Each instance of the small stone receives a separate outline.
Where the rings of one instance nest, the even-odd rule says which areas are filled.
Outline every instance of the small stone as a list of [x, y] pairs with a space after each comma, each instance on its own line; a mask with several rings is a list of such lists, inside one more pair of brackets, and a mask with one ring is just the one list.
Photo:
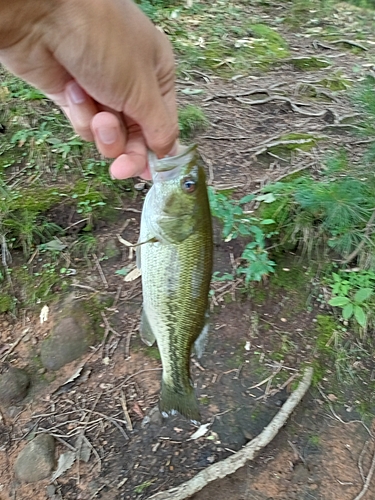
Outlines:
[[20, 453], [15, 464], [15, 473], [17, 478], [21, 481], [27, 483], [36, 482], [49, 477], [55, 465], [55, 442], [53, 437], [48, 434], [40, 434], [31, 441], [25, 447]]
[[75, 360], [84, 354], [95, 341], [95, 335], [90, 318], [83, 303], [75, 300], [71, 297], [68, 297], [61, 306], [59, 311], [53, 314], [57, 317], [50, 336], [42, 342], [41, 349], [41, 360], [43, 367], [49, 370], [58, 370], [63, 366]]
[[9, 406], [22, 400], [26, 395], [30, 384], [30, 380], [29, 376], [25, 370], [11, 367], [7, 372], [0, 376], [0, 404], [5, 406]]
[[48, 485], [46, 489], [48, 498], [54, 499], [56, 491], [56, 489], [54, 485]]

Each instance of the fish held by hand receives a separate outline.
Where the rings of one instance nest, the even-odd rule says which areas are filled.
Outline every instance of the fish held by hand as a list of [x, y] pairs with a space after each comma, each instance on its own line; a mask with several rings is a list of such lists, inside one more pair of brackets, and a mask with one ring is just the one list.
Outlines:
[[193, 344], [201, 350], [202, 338], [208, 331], [208, 296], [212, 271], [212, 261], [213, 245], [211, 215], [208, 198], [205, 174], [195, 145], [187, 147], [182, 146], [178, 155], [159, 160], [151, 153], [150, 158], [150, 166], [153, 179], [153, 184], [146, 197], [143, 208], [141, 221], [140, 244], [137, 249], [137, 265], [142, 269], [143, 309], [141, 323], [141, 338], [150, 346], [156, 339], [162, 360], [163, 370], [160, 403], [160, 412], [168, 414], [178, 412], [191, 420], [200, 421], [198, 404], [190, 377], [190, 355]]

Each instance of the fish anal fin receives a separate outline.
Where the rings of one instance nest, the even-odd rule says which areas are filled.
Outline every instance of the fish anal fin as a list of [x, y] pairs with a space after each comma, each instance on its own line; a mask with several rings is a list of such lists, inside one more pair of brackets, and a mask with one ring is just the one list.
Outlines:
[[201, 358], [204, 352], [207, 342], [208, 334], [210, 325], [209, 320], [209, 316], [208, 311], [205, 316], [205, 322], [201, 332], [196, 340], [195, 339], [194, 345], [194, 349], [196, 354], [198, 358]]
[[154, 335], [146, 314], [144, 310], [142, 312], [140, 326], [140, 335], [142, 340], [146, 345], [151, 346], [153, 345], [155, 341], [155, 337]]

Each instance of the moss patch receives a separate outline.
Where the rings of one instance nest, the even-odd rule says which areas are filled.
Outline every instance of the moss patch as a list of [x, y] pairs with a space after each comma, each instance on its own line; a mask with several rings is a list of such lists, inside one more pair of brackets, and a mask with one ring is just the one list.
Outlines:
[[313, 56], [309, 57], [301, 57], [291, 58], [283, 61], [290, 64], [294, 66], [294, 68], [300, 71], [312, 71], [326, 68], [331, 66], [330, 61], [320, 58]]
[[4, 313], [13, 310], [15, 305], [15, 298], [11, 295], [7, 293], [1, 293], [0, 296], [0, 313]]

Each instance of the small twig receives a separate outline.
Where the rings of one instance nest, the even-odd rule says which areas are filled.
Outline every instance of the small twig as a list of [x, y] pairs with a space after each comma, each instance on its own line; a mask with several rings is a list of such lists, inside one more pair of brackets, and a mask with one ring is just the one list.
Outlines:
[[318, 384], [317, 387], [320, 393], [324, 399], [327, 403], [333, 416], [340, 422], [345, 425], [347, 425], [355, 423], [360, 423], [366, 430], [372, 439], [374, 437], [371, 431], [368, 427], [363, 421], [359, 420], [344, 421], [335, 411], [332, 406], [332, 405], [328, 398], [325, 394], [322, 389], [321, 384]]
[[375, 450], [374, 452], [370, 469], [363, 487], [361, 491], [354, 499], [355, 500], [359, 500], [363, 498], [363, 497], [367, 492], [369, 488], [375, 468]]
[[29, 331], [29, 328], [26, 328], [23, 332], [18, 338], [12, 345], [9, 349], [3, 356], [1, 359], [1, 361], [5, 361], [6, 359], [14, 350], [26, 335]]
[[365, 483], [366, 480], [365, 477], [362, 464], [363, 457], [367, 449], [370, 440], [367, 440], [365, 443], [358, 459], [358, 467], [361, 477], [363, 483]]
[[52, 433], [50, 434], [53, 435], [55, 439], [72, 451], [75, 452], [76, 452], [76, 448], [60, 437], [59, 436]]
[[247, 461], [253, 460], [257, 453], [271, 442], [285, 424], [287, 420], [306, 393], [310, 386], [314, 369], [310, 367], [305, 370], [304, 375], [298, 387], [291, 395], [267, 427], [254, 439], [250, 442], [242, 449], [226, 459], [218, 463], [213, 464], [197, 474], [196, 476], [177, 487], [154, 494], [147, 500], [183, 500], [193, 495], [212, 482], [232, 474], [245, 465]]
[[107, 288], [109, 287], [108, 283], [101, 266], [98, 257], [95, 255], [97, 254], [92, 254], [94, 260], [100, 276], [105, 288]]
[[88, 218], [83, 218], [85, 219], [82, 219], [78, 221], [71, 224], [65, 228], [64, 229], [63, 231], [66, 231], [72, 227], [73, 227], [81, 223], [88, 221]]
[[38, 254], [39, 252], [39, 248], [37, 247], [27, 262], [27, 265], [30, 265]]
[[86, 285], [82, 285], [77, 283], [71, 283], [71, 286], [88, 290], [93, 292], [94, 293], [100, 293], [100, 292], [92, 287]]
[[107, 485], [105, 484], [101, 486], [93, 493], [94, 494], [90, 496], [89, 499], [90, 500], [94, 499], [101, 490]]
[[[290, 176], [299, 172], [307, 169], [311, 167], [316, 163], [314, 162], [313, 162], [293, 170], [285, 173], [272, 180], [272, 184], [278, 182], [284, 178]], [[261, 193], [266, 186], [264, 184], [262, 187], [257, 189], [253, 191], [249, 194], [257, 194]], [[274, 325], [272, 325], [275, 329], [281, 329]], [[265, 319], [264, 321], [268, 323]]]
[[258, 388], [267, 383], [271, 380], [279, 373], [282, 368], [282, 366], [280, 366], [277, 370], [277, 371], [273, 373], [268, 377], [260, 382], [248, 388], [248, 390], [251, 390], [255, 388]]
[[244, 97], [255, 94], [265, 94], [270, 95], [270, 90], [265, 88], [261, 89], [254, 89], [247, 91], [238, 93], [230, 94], [231, 93], [225, 94], [217, 94], [206, 98], [201, 102], [207, 102], [215, 99], [224, 98], [231, 98]]
[[235, 140], [249, 140], [250, 138], [250, 136], [248, 135], [246, 136], [204, 136], [200, 137], [203, 139], [216, 140], [226, 140], [230, 141]]
[[341, 39], [337, 40], [328, 42], [331, 44], [336, 44], [343, 43], [362, 49], [363, 51], [367, 51], [368, 49], [368, 48], [362, 45], [357, 42], [350, 40], [344, 39]]
[[155, 371], [161, 371], [162, 369], [162, 367], [158, 367], [160, 368], [153, 368], [141, 370], [129, 376], [122, 382], [117, 386], [107, 392], [112, 392], [119, 389], [125, 385], [130, 379], [146, 372]]
[[306, 465], [306, 461], [300, 453], [296, 445], [289, 440], [288, 439], [288, 443], [292, 449], [294, 454], [294, 462], [296, 462], [300, 461], [304, 464]]
[[105, 331], [103, 336], [102, 347], [102, 359], [104, 356], [104, 350], [106, 341], [108, 336], [110, 332], [114, 334], [114, 335], [118, 337], [120, 336], [117, 331], [116, 331], [111, 327], [107, 318], [104, 312], [102, 311], [101, 310], [101, 315], [103, 320], [105, 324]]
[[129, 440], [129, 438], [118, 422], [119, 422], [126, 425], [127, 423], [123, 420], [108, 416], [102, 413], [92, 410], [87, 409], [83, 409], [84, 412], [87, 412], [96, 414], [102, 417], [107, 420], [111, 423], [116, 427], [117, 427], [123, 436], [126, 440]]
[[120, 210], [122, 211], [135, 213], [140, 214], [141, 212], [141, 210], [136, 209], [132, 208], [128, 208], [118, 207], [120, 208], [115, 208], [116, 210]]
[[127, 430], [132, 431], [133, 429], [132, 423], [127, 409], [126, 399], [123, 391], [121, 389], [120, 394], [120, 400], [123, 410], [126, 422], [127, 422]]
[[338, 49], [322, 43], [323, 42], [317, 41], [319, 40], [314, 40], [312, 43], [313, 46], [316, 50], [319, 47], [321, 47], [328, 50], [338, 50]]
[[266, 104], [275, 100], [286, 102], [290, 105], [291, 109], [296, 112], [305, 116], [320, 117], [325, 115], [326, 111], [327, 110], [323, 110], [317, 113], [310, 112], [301, 110], [299, 106], [309, 106], [309, 104], [302, 102], [294, 103], [291, 99], [284, 96], [278, 95], [274, 95], [266, 98], [265, 99], [255, 100], [242, 99], [237, 97], [235, 100], [243, 104], [256, 105]]

